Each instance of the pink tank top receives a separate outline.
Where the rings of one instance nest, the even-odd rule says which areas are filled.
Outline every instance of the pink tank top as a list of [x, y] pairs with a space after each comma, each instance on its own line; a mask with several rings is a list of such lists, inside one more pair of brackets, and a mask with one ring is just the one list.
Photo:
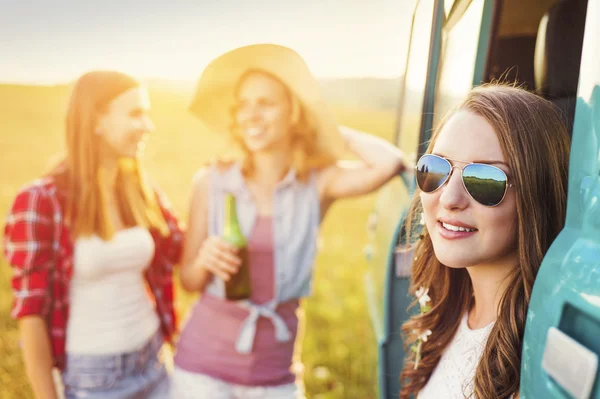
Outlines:
[[[250, 354], [240, 354], [235, 349], [235, 344], [243, 322], [250, 312], [230, 302], [204, 293], [195, 306], [180, 336], [174, 361], [177, 367], [191, 372], [204, 374], [231, 383], [252, 386], [271, 386], [292, 383], [296, 378], [290, 370], [298, 324], [296, 313], [299, 303], [297, 299], [279, 305], [276, 311], [286, 324], [292, 335], [292, 339], [286, 342], [278, 342], [275, 338], [274, 328], [271, 321], [263, 317], [258, 319], [253, 349]], [[257, 304], [266, 303], [274, 297], [274, 266], [272, 217], [259, 216], [248, 240], [248, 256], [251, 273], [252, 296], [251, 301]]]

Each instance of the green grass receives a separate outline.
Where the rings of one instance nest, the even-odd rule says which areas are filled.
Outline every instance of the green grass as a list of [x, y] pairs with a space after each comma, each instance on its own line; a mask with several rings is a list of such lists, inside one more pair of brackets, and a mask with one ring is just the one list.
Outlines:
[[[367, 267], [361, 251], [366, 241], [365, 225], [367, 216], [373, 205], [375, 194], [356, 199], [341, 201], [332, 207], [322, 227], [321, 250], [317, 259], [312, 296], [303, 302], [301, 315], [304, 322], [304, 332], [299, 335], [299, 360], [304, 367], [303, 376], [308, 397], [322, 399], [345, 398], [359, 399], [376, 398], [377, 376], [376, 341], [370, 323], [364, 298], [363, 275]], [[3, 220], [19, 187], [43, 173], [57, 158], [63, 148], [63, 119], [69, 90], [64, 87], [36, 87], [0, 86], [0, 214]], [[145, 163], [152, 176], [169, 196], [181, 217], [186, 218], [190, 181], [195, 170], [227, 148], [228, 142], [224, 137], [207, 132], [186, 110], [189, 93], [151, 92], [153, 104], [152, 116], [157, 129], [153, 134], [146, 152]], [[12, 299], [10, 291], [10, 268], [2, 257], [0, 263], [0, 399], [32, 399], [18, 346], [18, 325], [9, 316]], [[346, 109], [333, 107], [333, 111], [340, 123], [391, 138], [394, 121], [393, 112]], [[179, 313], [184, 314], [194, 298], [184, 294], [178, 287], [176, 307]]]

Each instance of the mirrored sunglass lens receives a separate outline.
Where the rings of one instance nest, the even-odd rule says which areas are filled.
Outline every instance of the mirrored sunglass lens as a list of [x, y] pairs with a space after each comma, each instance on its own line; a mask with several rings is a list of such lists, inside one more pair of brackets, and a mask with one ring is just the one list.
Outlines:
[[503, 171], [489, 165], [473, 164], [465, 167], [463, 171], [463, 178], [465, 186], [471, 196], [480, 203], [487, 206], [493, 206], [498, 205], [503, 198], [506, 190], [507, 178]]
[[445, 159], [430, 155], [424, 155], [419, 161], [417, 165], [417, 170], [416, 177], [419, 188], [424, 192], [428, 193], [433, 191], [440, 187], [443, 184], [451, 170], [449, 163]]

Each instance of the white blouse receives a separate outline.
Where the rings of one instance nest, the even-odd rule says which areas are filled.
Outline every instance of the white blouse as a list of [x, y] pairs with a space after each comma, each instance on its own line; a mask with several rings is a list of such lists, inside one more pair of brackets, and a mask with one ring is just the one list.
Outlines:
[[474, 379], [476, 368], [482, 355], [490, 332], [493, 327], [494, 322], [480, 329], [473, 330], [468, 327], [467, 321], [468, 313], [464, 313], [456, 334], [444, 352], [437, 366], [431, 375], [426, 385], [418, 394], [418, 399], [464, 399], [473, 397]]

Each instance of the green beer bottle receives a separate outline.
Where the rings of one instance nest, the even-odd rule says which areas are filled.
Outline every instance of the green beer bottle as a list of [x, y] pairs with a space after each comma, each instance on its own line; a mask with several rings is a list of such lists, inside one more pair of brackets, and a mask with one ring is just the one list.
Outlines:
[[223, 233], [223, 239], [229, 243], [239, 248], [238, 256], [241, 258], [242, 262], [237, 273], [231, 276], [231, 279], [225, 283], [225, 295], [228, 300], [238, 300], [249, 299], [251, 295], [251, 288], [250, 273], [248, 261], [247, 241], [241, 231], [237, 215], [235, 197], [231, 194], [226, 194], [225, 203], [225, 221]]

